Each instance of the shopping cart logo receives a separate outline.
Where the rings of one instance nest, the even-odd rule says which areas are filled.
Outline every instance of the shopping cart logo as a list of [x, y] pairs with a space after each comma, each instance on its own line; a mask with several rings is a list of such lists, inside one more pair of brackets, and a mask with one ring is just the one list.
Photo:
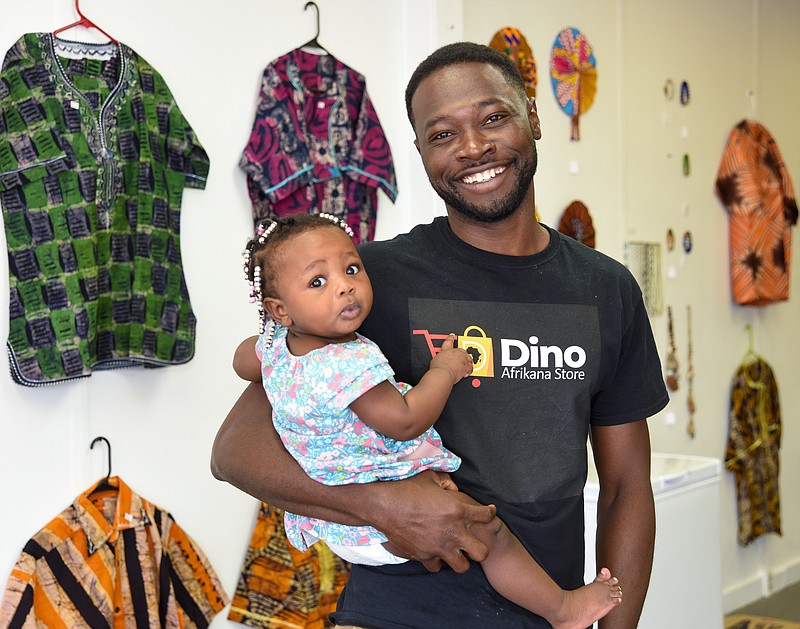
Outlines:
[[[471, 355], [473, 364], [472, 385], [476, 388], [480, 386], [480, 378], [495, 378], [515, 380], [559, 380], [582, 381], [588, 377], [584, 368], [588, 358], [587, 352], [581, 345], [570, 345], [564, 348], [554, 344], [540, 344], [540, 337], [533, 335], [528, 337], [527, 343], [518, 339], [504, 338], [497, 339], [498, 352], [495, 352], [495, 340], [487, 336], [483, 329], [475, 325], [467, 326], [462, 335], [457, 336], [456, 346], [462, 348]], [[415, 329], [412, 334], [424, 336], [432, 358], [441, 350], [442, 343], [449, 335], [432, 333], [426, 329]], [[499, 360], [499, 369], [495, 370], [495, 359]]]
[[[480, 327], [473, 325], [467, 327], [462, 334], [457, 337], [456, 346], [462, 348], [472, 357], [473, 367], [472, 375], [478, 377], [494, 377], [494, 355], [492, 339], [487, 337], [484, 331]], [[435, 334], [423, 329], [413, 330], [413, 334], [422, 335], [426, 341], [432, 358], [441, 350], [441, 345], [449, 334]]]

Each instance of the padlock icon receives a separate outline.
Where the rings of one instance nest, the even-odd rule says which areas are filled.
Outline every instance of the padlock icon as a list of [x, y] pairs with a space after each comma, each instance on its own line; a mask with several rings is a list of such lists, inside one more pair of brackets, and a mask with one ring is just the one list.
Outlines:
[[[486, 337], [484, 330], [477, 326], [470, 326], [465, 329], [463, 336], [458, 336], [458, 346], [468, 352], [472, 357], [474, 368], [473, 366], [472, 376], [489, 377], [494, 377], [493, 343], [491, 339]], [[481, 336], [470, 336], [470, 331], [477, 331]]]

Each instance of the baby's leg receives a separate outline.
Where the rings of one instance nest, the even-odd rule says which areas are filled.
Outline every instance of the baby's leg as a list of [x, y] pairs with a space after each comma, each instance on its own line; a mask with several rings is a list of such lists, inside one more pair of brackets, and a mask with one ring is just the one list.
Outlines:
[[507, 599], [547, 619], [555, 629], [584, 629], [606, 614], [617, 604], [621, 602], [622, 592], [617, 580], [605, 567], [592, 583], [572, 591], [562, 590], [530, 555], [519, 541], [498, 518], [492, 522], [481, 526], [474, 525], [471, 530], [489, 547], [489, 554], [481, 564], [493, 588]]

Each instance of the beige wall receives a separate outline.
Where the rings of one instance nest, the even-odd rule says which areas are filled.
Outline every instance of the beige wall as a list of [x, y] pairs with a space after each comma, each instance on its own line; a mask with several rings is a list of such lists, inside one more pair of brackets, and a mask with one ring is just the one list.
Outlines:
[[[488, 19], [484, 2], [464, 0], [464, 38], [488, 43], [495, 31], [508, 24], [520, 28], [533, 48], [539, 72], [538, 106], [545, 135], [539, 145], [540, 169], [537, 179], [537, 202], [544, 221], [555, 225], [571, 198], [583, 199], [593, 216], [600, 249], [618, 258], [625, 240], [664, 241], [670, 227], [678, 238], [687, 228], [694, 236], [694, 251], [689, 255], [664, 253], [664, 266], [674, 265], [676, 278], [664, 280], [664, 301], [673, 308], [679, 362], [685, 375], [687, 344], [686, 305], [692, 305], [697, 433], [694, 441], [687, 436], [686, 379], [666, 409], [649, 421], [655, 451], [724, 458], [731, 378], [749, 344], [744, 324], [752, 324], [756, 349], [772, 366], [778, 379], [785, 430], [781, 453], [783, 537], [767, 536], [742, 549], [736, 542], [736, 501], [732, 475], [722, 472], [722, 574], [727, 610], [800, 578], [800, 500], [791, 487], [800, 470], [800, 434], [793, 429], [800, 409], [800, 395], [793, 382], [800, 343], [796, 322], [800, 319], [800, 284], [795, 271], [790, 302], [756, 309], [732, 305], [728, 275], [727, 216], [712, 191], [716, 172], [730, 128], [745, 117], [756, 119], [772, 131], [797, 186], [800, 175], [800, 123], [796, 114], [800, 85], [800, 46], [793, 34], [800, 25], [800, 3], [790, 0], [606, 0], [595, 2], [572, 0], [557, 3], [496, 0]], [[581, 142], [569, 143], [567, 118], [556, 106], [548, 76], [548, 59], [555, 33], [569, 24], [585, 31], [598, 59], [598, 91], [593, 108], [581, 119]], [[651, 318], [662, 357], [666, 354], [666, 315]], [[691, 102], [685, 108], [677, 102], [677, 89], [684, 79], [690, 84]], [[675, 84], [676, 98], [667, 103], [661, 88], [669, 77]], [[682, 175], [681, 157], [690, 154], [691, 176]], [[568, 163], [578, 159], [581, 172], [570, 175]]]

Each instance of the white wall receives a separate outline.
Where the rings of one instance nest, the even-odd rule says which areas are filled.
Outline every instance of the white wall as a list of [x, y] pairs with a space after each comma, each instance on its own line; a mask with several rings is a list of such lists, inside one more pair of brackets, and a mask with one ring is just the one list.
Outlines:
[[[663, 259], [677, 269], [677, 278], [664, 280], [664, 300], [673, 307], [679, 361], [684, 375], [687, 362], [686, 305], [692, 305], [697, 433], [693, 440], [687, 436], [686, 378], [666, 409], [649, 421], [655, 451], [725, 458], [731, 379], [749, 344], [744, 324], [753, 325], [756, 350], [772, 365], [779, 383], [784, 427], [781, 460], [783, 537], [767, 536], [742, 549], [736, 542], [737, 508], [732, 474], [722, 471], [722, 571], [725, 608], [729, 610], [800, 579], [800, 499], [790, 487], [800, 471], [800, 437], [794, 428], [800, 406], [800, 394], [793, 384], [800, 341], [800, 283], [795, 269], [790, 302], [761, 308], [733, 306], [729, 290], [727, 216], [712, 191], [716, 172], [730, 128], [746, 116], [762, 122], [774, 134], [795, 184], [800, 184], [800, 124], [796, 112], [800, 88], [800, 46], [793, 34], [800, 25], [800, 3], [791, 0], [604, 0], [592, 3], [576, 0], [555, 3], [495, 0], [488, 20], [484, 2], [464, 0], [464, 38], [488, 43], [495, 31], [509, 24], [522, 30], [533, 48], [539, 72], [538, 104], [544, 136], [539, 145], [540, 169], [537, 179], [537, 202], [544, 221], [555, 225], [571, 198], [582, 198], [593, 216], [598, 248], [618, 258], [625, 240], [664, 241], [668, 227], [679, 238], [688, 228], [694, 236], [694, 251], [687, 257], [676, 251]], [[594, 105], [581, 119], [581, 142], [568, 142], [568, 118], [557, 108], [549, 83], [548, 59], [555, 33], [567, 25], [583, 29], [598, 57], [598, 91]], [[651, 318], [662, 358], [666, 355], [666, 315]], [[685, 108], [678, 103], [676, 92], [684, 79], [690, 84], [691, 100]], [[668, 77], [675, 83], [676, 99], [667, 103], [661, 90]], [[687, 151], [691, 158], [691, 175], [687, 178], [681, 172], [681, 156]], [[569, 160], [579, 161], [579, 174], [569, 174]]]
[[[493, 0], [492, 5], [474, 0], [321, 0], [321, 44], [367, 77], [368, 88], [392, 147], [401, 195], [392, 206], [381, 193], [377, 237], [388, 237], [442, 212], [440, 203], [430, 190], [412, 143], [403, 100], [404, 83], [417, 63], [440, 43], [464, 38], [487, 42], [502, 25], [519, 26], [532, 44], [539, 68], [539, 110], [543, 126], [536, 200], [544, 221], [554, 226], [570, 200], [583, 199], [594, 218], [599, 249], [621, 258], [625, 238], [662, 241], [667, 228], [693, 230], [696, 250], [679, 267], [678, 278], [665, 283], [665, 298], [675, 308], [680, 357], [685, 365], [685, 304], [694, 307], [697, 438], [686, 437], [685, 386], [666, 410], [676, 414], [676, 425], [667, 424], [665, 411], [651, 421], [654, 448], [662, 451], [723, 457], [730, 379], [747, 345], [744, 323], [753, 323], [757, 350], [772, 363], [780, 383], [785, 430], [782, 458], [784, 537], [769, 536], [742, 550], [736, 544], [736, 506], [732, 478], [723, 477], [723, 577], [728, 609], [762, 594], [761, 574], [771, 574], [777, 585], [800, 579], [800, 500], [785, 488], [800, 472], [800, 438], [793, 429], [800, 399], [790, 380], [800, 340], [797, 272], [790, 303], [748, 310], [731, 305], [727, 284], [727, 218], [712, 193], [714, 174], [729, 128], [751, 110], [746, 89], [757, 92], [756, 117], [772, 131], [795, 178], [800, 172], [800, 122], [794, 114], [800, 90], [800, 45], [794, 36], [800, 25], [800, 4], [793, 0], [617, 0], [545, 2], [541, 0]], [[212, 159], [211, 177], [206, 191], [188, 190], [184, 197], [182, 248], [189, 290], [198, 319], [197, 355], [188, 365], [160, 370], [98, 373], [87, 381], [35, 389], [21, 388], [0, 372], [0, 460], [2, 519], [0, 526], [0, 581], [7, 575], [27, 538], [105, 472], [105, 448], [88, 449], [93, 437], [105, 435], [113, 445], [113, 469], [137, 491], [168, 510], [203, 547], [232, 595], [256, 513], [257, 501], [210, 477], [207, 461], [215, 431], [243, 387], [229, 368], [233, 348], [257, 323], [241, 277], [240, 252], [250, 228], [250, 207], [237, 161], [249, 135], [261, 73], [267, 62], [314, 36], [314, 12], [302, 10], [306, 0], [215, 2], [208, 0], [146, 0], [125, 4], [83, 0], [81, 9], [113, 35], [134, 48], [162, 73]], [[547, 58], [556, 32], [569, 24], [585, 30], [598, 56], [599, 86], [594, 106], [581, 120], [581, 142], [569, 143], [569, 121], [555, 104], [547, 75]], [[76, 18], [70, 0], [4, 1], [0, 23], [0, 53], [8, 49], [23, 32], [51, 30]], [[660, 89], [667, 78], [690, 81], [693, 99], [689, 108], [665, 104]], [[0, 255], [0, 340], [8, 334], [7, 258]], [[652, 319], [660, 349], [667, 345], [664, 316]], [[692, 153], [692, 176], [680, 176], [679, 153]], [[573, 160], [580, 166], [577, 175], [568, 170]], [[228, 625], [221, 614], [214, 626]], [[679, 138], [684, 125], [690, 138]], [[689, 202], [689, 216], [680, 211]]]
[[[244, 177], [236, 165], [250, 133], [263, 68], [269, 61], [312, 38], [315, 33], [315, 12], [303, 9], [306, 0], [214, 2], [207, 0], [138, 0], [135, 4], [82, 0], [81, 11], [114, 36], [134, 48], [161, 73], [210, 156], [211, 172], [206, 191], [186, 190], [182, 215], [182, 250], [189, 291], [198, 320], [196, 356], [187, 365], [159, 370], [128, 370], [98, 373], [86, 381], [31, 389], [13, 383], [5, 367], [0, 377], [0, 502], [4, 513], [0, 527], [0, 581], [4, 582], [27, 539], [106, 472], [105, 445], [88, 448], [98, 434], [107, 437], [113, 446], [113, 471], [144, 496], [172, 512], [178, 523], [201, 544], [232, 596], [255, 519], [258, 501], [211, 477], [209, 470], [210, 448], [217, 429], [244, 386], [229, 368], [233, 350], [241, 339], [257, 330], [257, 313], [249, 303], [241, 273], [241, 251], [252, 227]], [[406, 117], [403, 96], [406, 80], [417, 63], [434, 48], [438, 37], [436, 6], [422, 0], [395, 3], [390, 0], [346, 0], [333, 3], [320, 0], [321, 43], [343, 61], [366, 76], [368, 88], [393, 150], [400, 195], [394, 206], [381, 194], [377, 237], [389, 237], [442, 212], [424, 178]], [[50, 31], [76, 19], [71, 0], [3, 0], [0, 21], [0, 47], [3, 55], [24, 32]], [[0, 258], [0, 339], [8, 335], [8, 265], [5, 253]], [[215, 619], [214, 626], [234, 626], [222, 614]]]

